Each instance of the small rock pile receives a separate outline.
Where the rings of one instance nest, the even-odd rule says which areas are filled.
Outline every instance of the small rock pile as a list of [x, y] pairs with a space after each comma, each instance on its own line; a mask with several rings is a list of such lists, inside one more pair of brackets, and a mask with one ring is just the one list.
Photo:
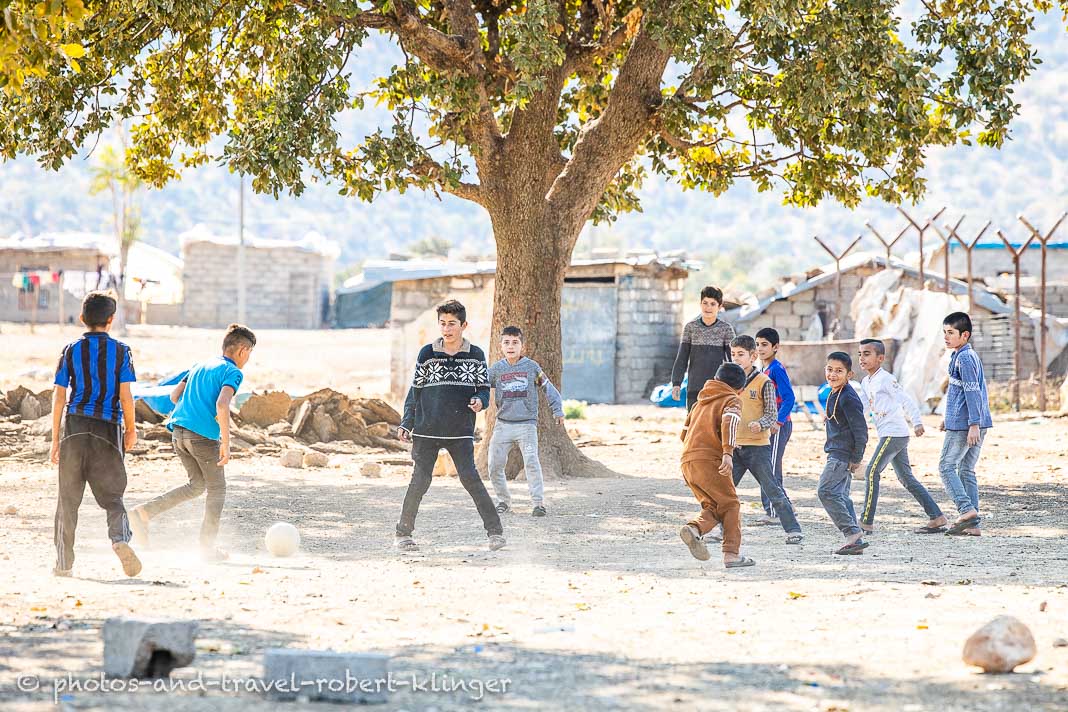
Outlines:
[[51, 419], [44, 417], [51, 415], [52, 405], [52, 393], [50, 389], [35, 393], [22, 385], [6, 393], [0, 393], [0, 457], [37, 457], [50, 451]]

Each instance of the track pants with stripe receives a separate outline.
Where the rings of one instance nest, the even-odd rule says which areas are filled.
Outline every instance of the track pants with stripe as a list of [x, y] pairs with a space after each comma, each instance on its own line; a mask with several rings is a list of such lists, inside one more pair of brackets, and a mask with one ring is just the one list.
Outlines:
[[873, 526], [879, 496], [881, 473], [891, 463], [898, 479], [908, 492], [921, 506], [928, 517], [932, 519], [942, 516], [942, 512], [928, 491], [914, 476], [909, 461], [907, 449], [910, 437], [881, 437], [875, 447], [875, 453], [869, 463], [866, 472], [864, 505], [860, 517], [861, 523], [867, 526]]
[[58, 480], [58, 503], [55, 518], [55, 544], [57, 551], [57, 569], [70, 570], [74, 561], [74, 543], [79, 511], [87, 483], [99, 506], [106, 511], [108, 535], [111, 542], [129, 542], [132, 537], [123, 498], [127, 483], [124, 461], [122, 428], [119, 424], [91, 417], [69, 414], [65, 418], [63, 437], [60, 446]]
[[741, 528], [740, 505], [735, 488], [733, 478], [719, 473], [721, 460], [695, 460], [681, 464], [684, 479], [701, 506], [701, 512], [687, 523], [697, 529], [702, 536], [706, 534], [721, 523], [723, 532], [722, 549], [724, 553], [739, 554], [742, 533]]

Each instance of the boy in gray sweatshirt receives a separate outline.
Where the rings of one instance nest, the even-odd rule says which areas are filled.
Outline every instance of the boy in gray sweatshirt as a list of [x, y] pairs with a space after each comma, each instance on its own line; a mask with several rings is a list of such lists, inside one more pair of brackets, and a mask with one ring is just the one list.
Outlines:
[[554, 416], [561, 425], [564, 420], [562, 397], [535, 361], [523, 355], [524, 343], [521, 329], [515, 326], [507, 326], [502, 331], [501, 346], [504, 357], [489, 368], [489, 383], [494, 392], [497, 415], [489, 450], [489, 467], [493, 486], [498, 499], [497, 512], [502, 513], [509, 511], [511, 502], [506, 479], [505, 468], [509, 453], [514, 443], [519, 446], [523, 457], [526, 476], [533, 506], [532, 516], [539, 517], [545, 516], [542, 469], [539, 460], [537, 427], [539, 398], [537, 387], [543, 388]]

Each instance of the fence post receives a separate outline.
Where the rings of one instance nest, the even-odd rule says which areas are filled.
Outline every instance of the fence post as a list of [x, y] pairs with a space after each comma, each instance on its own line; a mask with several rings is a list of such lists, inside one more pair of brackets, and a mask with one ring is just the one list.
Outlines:
[[841, 260], [849, 254], [862, 238], [859, 234], [850, 245], [842, 252], [837, 254], [821, 240], [817, 235], [813, 237], [835, 261], [835, 290], [836, 294], [835, 305], [835, 317], [832, 323], [831, 336], [837, 338], [841, 320], [840, 318], [842, 296], [841, 293], [841, 279], [840, 264]]
[[957, 228], [945, 225], [950, 234], [951, 238], [955, 238], [965, 251], [967, 260], [968, 301], [969, 305], [969, 311], [971, 311], [974, 305], [973, 286], [974, 280], [972, 262], [972, 251], [982, 237], [992, 224], [989, 220], [971, 242], [967, 242], [960, 237]]
[[950, 245], [953, 235], [960, 226], [965, 218], [965, 215], [963, 215], [951, 229], [947, 224], [948, 235], [942, 233], [935, 223], [931, 225], [942, 241], [944, 250], [944, 290], [946, 294], [950, 294]]
[[947, 209], [943, 207], [927, 220], [923, 227], [919, 226], [908, 213], [899, 206], [896, 208], [916, 230], [919, 237], [919, 277], [921, 285], [921, 289], [924, 289], [925, 277], [924, 250], [924, 234], [942, 214]]
[[1039, 359], [1040, 380], [1039, 407], [1041, 411], [1045, 411], [1047, 406], [1046, 391], [1047, 368], [1046, 363], [1047, 333], [1047, 314], [1046, 295], [1047, 273], [1047, 244], [1064, 220], [1068, 217], [1068, 213], [1063, 213], [1050, 231], [1044, 236], [1020, 214], [1018, 218], [1031, 232], [1033, 238], [1039, 240], [1041, 247], [1040, 300], [1040, 336]]
[[1017, 250], [1000, 229], [996, 232], [1013, 256], [1014, 272], [1014, 347], [1013, 370], [1014, 375], [1013, 394], [1014, 408], [1017, 413], [1021, 410], [1019, 381], [1020, 381], [1021, 319], [1020, 260], [1021, 256], [1035, 238], [1034, 234]]
[[892, 241], [888, 241], [866, 220], [865, 225], [876, 237], [884, 247], [886, 252], [887, 269], [890, 265], [891, 255], [891, 250], [902, 237], [907, 233], [911, 226], [907, 224]]

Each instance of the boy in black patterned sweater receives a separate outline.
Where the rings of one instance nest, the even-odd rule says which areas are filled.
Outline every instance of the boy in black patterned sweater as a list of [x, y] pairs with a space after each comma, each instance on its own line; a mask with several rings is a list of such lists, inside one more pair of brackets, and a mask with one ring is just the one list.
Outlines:
[[486, 359], [483, 351], [462, 336], [467, 324], [465, 306], [452, 299], [437, 307], [441, 338], [423, 347], [418, 356], [414, 377], [406, 399], [399, 434], [402, 439], [412, 441], [413, 474], [404, 499], [400, 520], [396, 527], [395, 544], [402, 551], [418, 551], [412, 535], [420, 503], [431, 483], [433, 470], [440, 449], [447, 449], [457, 470], [460, 481], [475, 503], [489, 538], [489, 548], [494, 551], [505, 546], [500, 518], [475, 466], [473, 442], [476, 414], [487, 406], [490, 392]]

